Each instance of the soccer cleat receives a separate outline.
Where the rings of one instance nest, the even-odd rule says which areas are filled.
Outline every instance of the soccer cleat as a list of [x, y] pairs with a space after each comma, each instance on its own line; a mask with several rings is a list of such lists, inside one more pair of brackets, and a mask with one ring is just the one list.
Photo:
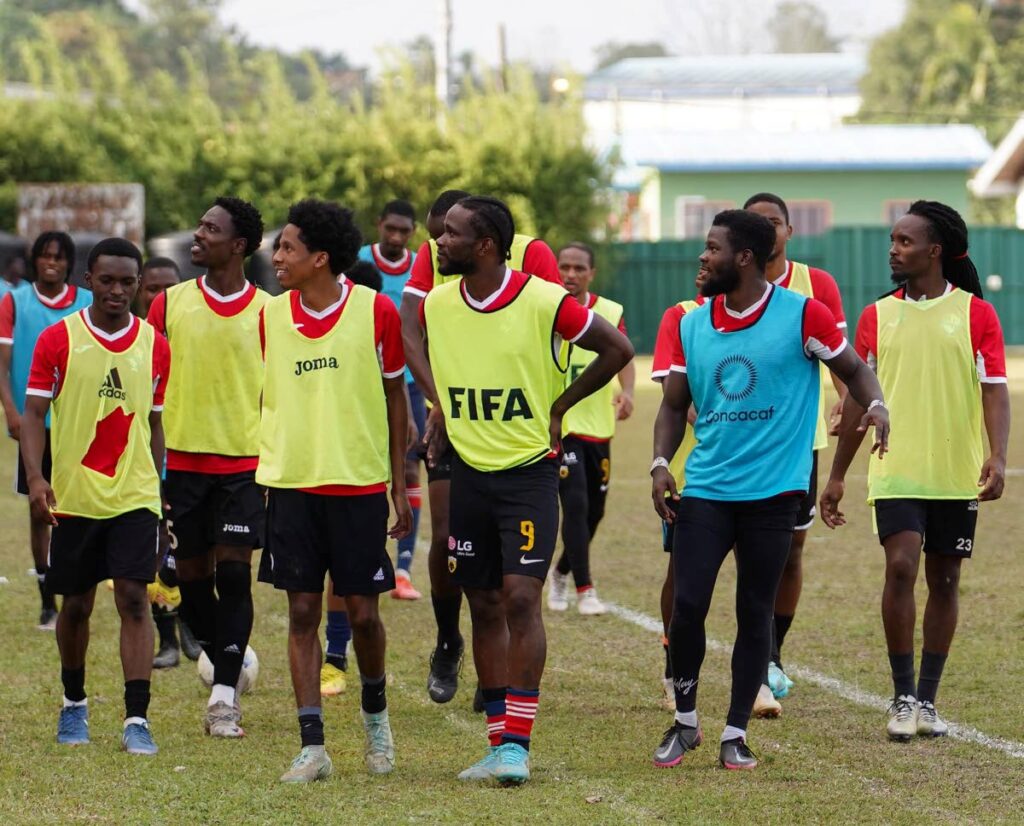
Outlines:
[[128, 724], [123, 730], [121, 748], [129, 754], [149, 756], [157, 754], [158, 749], [150, 733], [148, 722]]
[[492, 779], [495, 775], [495, 771], [498, 765], [498, 759], [497, 755], [498, 747], [491, 747], [486, 756], [468, 768], [458, 774], [458, 779], [464, 781], [471, 781]]
[[417, 600], [421, 598], [422, 594], [414, 588], [408, 575], [398, 570], [395, 577], [395, 587], [391, 592], [392, 599], [407, 600]]
[[721, 742], [719, 759], [720, 765], [727, 770], [750, 770], [756, 768], [758, 764], [757, 759], [747, 745], [743, 738], [736, 738]]
[[57, 610], [53, 608], [45, 607], [41, 609], [39, 623], [36, 629], [43, 631], [55, 631], [58, 614]]
[[663, 695], [662, 704], [667, 710], [676, 711], [675, 694], [673, 679], [666, 677], [662, 677], [662, 683]]
[[430, 671], [428, 677], [427, 690], [431, 700], [439, 704], [448, 703], [454, 696], [458, 687], [458, 677], [462, 667], [464, 646], [461, 638], [457, 647], [438, 645], [432, 653], [430, 659]]
[[202, 649], [187, 624], [179, 619], [179, 628], [182, 651], [189, 660], [194, 662], [198, 660], [202, 652]]
[[154, 657], [152, 667], [155, 669], [160, 669], [173, 668], [178, 666], [180, 661], [180, 648], [168, 641], [161, 645], [157, 653]]
[[665, 732], [659, 747], [655, 750], [653, 763], [656, 767], [663, 768], [673, 767], [681, 763], [686, 752], [694, 749], [702, 743], [702, 732], [699, 726], [695, 728], [683, 725], [677, 722]]
[[887, 733], [890, 740], [904, 742], [908, 741], [918, 733], [918, 719], [919, 709], [917, 700], [911, 695], [901, 695], [893, 700], [888, 708], [889, 718], [887, 726]]
[[922, 736], [935, 737], [947, 736], [948, 732], [948, 725], [939, 716], [935, 708], [934, 704], [928, 701], [922, 701], [919, 706], [917, 724], [917, 734]]
[[773, 695], [777, 699], [781, 699], [786, 697], [794, 684], [778, 663], [770, 662], [768, 668], [768, 683]]
[[568, 610], [568, 577], [558, 572], [557, 569], [553, 569], [551, 573], [550, 583], [547, 602], [548, 608], [553, 611], [561, 612]]
[[601, 615], [607, 613], [607, 608], [600, 600], [597, 595], [595, 588], [591, 587], [577, 594], [577, 608], [580, 615]]
[[507, 742], [500, 745], [495, 751], [496, 765], [493, 776], [501, 785], [521, 785], [530, 779], [529, 754], [528, 750], [516, 743]]
[[223, 702], [217, 702], [207, 708], [204, 720], [204, 729], [207, 734], [214, 737], [230, 739], [237, 739], [245, 736], [245, 732], [239, 725], [241, 709]]
[[289, 770], [281, 776], [280, 781], [287, 783], [308, 783], [325, 779], [331, 775], [333, 769], [333, 765], [323, 746], [305, 746], [293, 761]]
[[347, 685], [346, 680], [346, 673], [331, 663], [324, 663], [321, 668], [320, 677], [320, 691], [322, 697], [342, 695], [346, 690]]
[[84, 745], [89, 743], [88, 710], [87, 705], [75, 705], [63, 707], [58, 718], [57, 742], [64, 745]]
[[769, 686], [762, 684], [759, 690], [753, 706], [752, 713], [754, 717], [763, 719], [780, 717], [782, 713], [782, 706], [775, 698]]
[[366, 765], [371, 774], [387, 774], [394, 770], [395, 762], [394, 743], [389, 721], [387, 709], [378, 713], [371, 714], [362, 711], [363, 722], [366, 729], [366, 744], [364, 755]]
[[155, 606], [167, 613], [174, 612], [180, 607], [181, 601], [181, 595], [179, 586], [171, 587], [167, 585], [157, 576], [154, 582], [147, 584], [147, 593], [151, 603]]

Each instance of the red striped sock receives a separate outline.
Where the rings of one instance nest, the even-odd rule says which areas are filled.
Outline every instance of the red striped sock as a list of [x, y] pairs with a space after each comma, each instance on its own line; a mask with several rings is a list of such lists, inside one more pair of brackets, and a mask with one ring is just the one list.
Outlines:
[[422, 487], [407, 488], [407, 495], [411, 508], [420, 508], [422, 503]]
[[518, 689], [509, 687], [506, 694], [506, 711], [505, 730], [501, 739], [502, 743], [515, 742], [528, 750], [539, 699], [539, 690]]

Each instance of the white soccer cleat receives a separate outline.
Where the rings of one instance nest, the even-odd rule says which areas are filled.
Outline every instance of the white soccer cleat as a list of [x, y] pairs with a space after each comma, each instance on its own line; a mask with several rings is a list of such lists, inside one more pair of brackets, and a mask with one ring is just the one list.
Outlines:
[[888, 709], [889, 719], [887, 726], [887, 733], [890, 740], [904, 742], [908, 741], [918, 733], [919, 706], [915, 697], [908, 695], [901, 695], [892, 701]]
[[782, 706], [775, 698], [769, 686], [765, 684], [762, 684], [756, 697], [752, 711], [753, 716], [760, 719], [781, 717], [782, 712]]
[[582, 615], [601, 615], [607, 612], [606, 606], [602, 603], [598, 597], [594, 587], [591, 587], [586, 590], [578, 594], [577, 603], [578, 612]]
[[948, 735], [948, 724], [940, 718], [935, 708], [934, 704], [928, 701], [923, 701], [919, 704], [917, 723], [917, 734], [922, 736], [933, 737], [939, 737]]
[[557, 570], [552, 570], [551, 575], [547, 602], [549, 610], [563, 612], [568, 609], [568, 577], [559, 573]]

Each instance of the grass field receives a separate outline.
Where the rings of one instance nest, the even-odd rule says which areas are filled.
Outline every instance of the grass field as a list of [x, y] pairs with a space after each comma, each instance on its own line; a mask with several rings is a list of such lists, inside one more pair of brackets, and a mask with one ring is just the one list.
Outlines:
[[[702, 678], [699, 709], [709, 742], [672, 771], [652, 768], [650, 757], [672, 715], [660, 707], [661, 648], [657, 635], [615, 614], [594, 618], [546, 613], [549, 653], [532, 753], [533, 780], [516, 790], [460, 785], [454, 775], [482, 755], [485, 744], [483, 719], [471, 711], [473, 671], [467, 660], [463, 687], [449, 706], [435, 706], [425, 696], [427, 661], [434, 639], [430, 603], [382, 602], [389, 639], [389, 702], [397, 746], [398, 770], [384, 779], [369, 777], [363, 767], [357, 690], [324, 703], [328, 745], [336, 766], [331, 780], [308, 788], [284, 787], [276, 781], [299, 747], [286, 655], [285, 597], [264, 585], [255, 585], [257, 614], [252, 642], [261, 659], [260, 684], [244, 701], [247, 737], [241, 742], [212, 741], [201, 733], [204, 693], [192, 664], [154, 675], [150, 718], [161, 753], [153, 759], [131, 758], [118, 752], [123, 689], [117, 652], [113, 598], [104, 590], [97, 599], [87, 673], [93, 744], [77, 749], [57, 747], [54, 728], [62, 694], [54, 635], [35, 630], [38, 606], [27, 543], [25, 504], [9, 493], [0, 498], [0, 573], [10, 581], [0, 591], [0, 823], [98, 822], [103, 823], [416, 823], [867, 822], [903, 823], [1024, 821], [1024, 755], [952, 738], [897, 746], [884, 739], [885, 710], [863, 705], [864, 695], [888, 696], [891, 690], [879, 611], [884, 558], [871, 532], [862, 474], [848, 484], [848, 527], [835, 535], [815, 525], [805, 555], [805, 587], [798, 617], [787, 640], [785, 662], [838, 680], [824, 687], [800, 676], [780, 721], [753, 721], [748, 740], [762, 762], [755, 773], [730, 773], [717, 768], [717, 741], [728, 701], [728, 653], [710, 649]], [[937, 703], [943, 716], [1024, 749], [1024, 589], [1018, 511], [1024, 508], [1024, 448], [1011, 442], [1007, 496], [982, 508], [974, 559], [964, 566], [960, 626]], [[602, 598], [654, 618], [666, 562], [649, 497], [650, 430], [659, 397], [656, 386], [642, 379], [636, 413], [615, 438], [613, 482], [608, 511], [593, 551], [593, 567]], [[726, 563], [709, 620], [709, 636], [727, 644], [732, 638], [733, 565]], [[425, 556], [419, 555], [415, 580], [426, 594]], [[13, 446], [4, 442], [0, 464], [13, 468]], [[1014, 360], [1012, 373], [1024, 377], [1024, 361]], [[1024, 398], [1017, 392], [1013, 407], [1024, 415]]]

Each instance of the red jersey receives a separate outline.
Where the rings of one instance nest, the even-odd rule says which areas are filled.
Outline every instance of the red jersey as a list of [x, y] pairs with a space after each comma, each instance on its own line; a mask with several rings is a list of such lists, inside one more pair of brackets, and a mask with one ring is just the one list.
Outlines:
[[[685, 372], [685, 363], [683, 358], [679, 332], [679, 325], [686, 312], [685, 308], [678, 303], [665, 310], [657, 333], [653, 358], [651, 376], [652, 380], [660, 382], [671, 371]], [[703, 296], [699, 295], [693, 300], [699, 305], [703, 305], [706, 300]]]
[[[8, 291], [0, 300], [0, 344], [13, 345], [14, 328], [16, 321], [15, 314], [14, 295]], [[47, 307], [56, 310], [66, 309], [76, 301], [78, 288], [74, 285], [65, 284], [61, 292], [52, 299], [42, 295], [37, 289], [35, 284], [30, 284], [31, 289], [35, 291], [36, 298]]]
[[[842, 303], [841, 295], [835, 279], [826, 271], [808, 266], [813, 298], [824, 303], [836, 318], [837, 326], [845, 329], [847, 325]], [[779, 279], [773, 282], [778, 286], [789, 288], [793, 272], [793, 261], [787, 261], [785, 272]]]

